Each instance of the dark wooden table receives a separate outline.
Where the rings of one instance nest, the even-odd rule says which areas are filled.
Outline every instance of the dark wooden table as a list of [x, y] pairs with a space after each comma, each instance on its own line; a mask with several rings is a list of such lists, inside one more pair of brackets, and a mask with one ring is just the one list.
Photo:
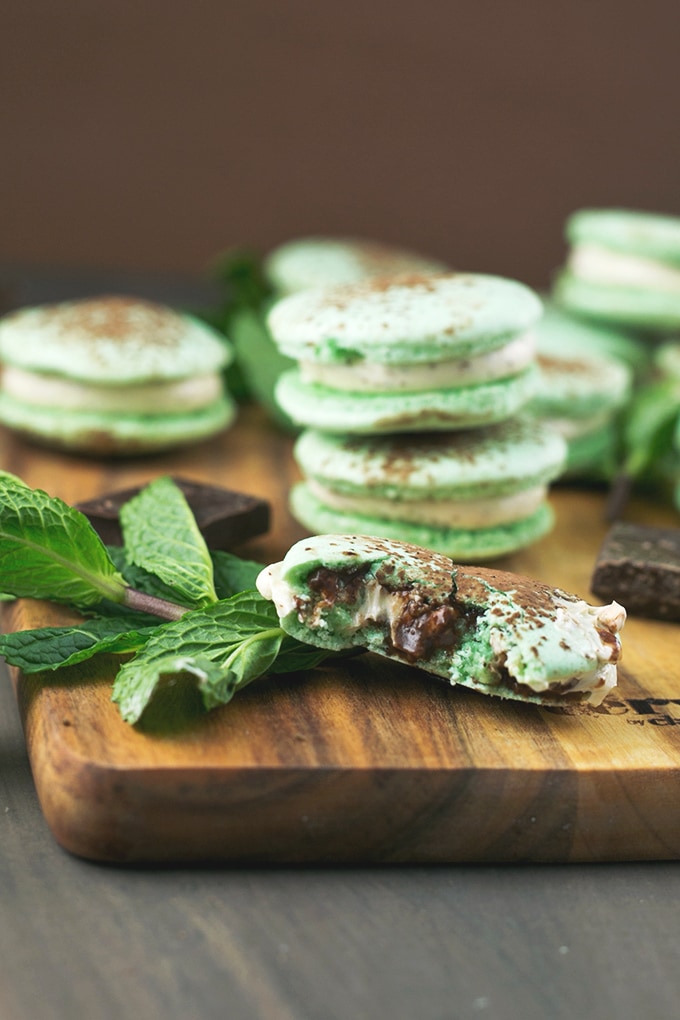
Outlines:
[[[613, 1020], [669, 1020], [679, 1014], [680, 870], [676, 863], [540, 866], [463, 866], [370, 868], [199, 868], [137, 869], [94, 865], [71, 856], [56, 845], [37, 802], [13, 693], [3, 666], [0, 687], [0, 1013], [2, 1020], [59, 1020], [124, 1017], [215, 1018], [234, 1020], [413, 1020], [441, 1020], [486, 1017], [502, 1020]], [[52, 289], [50, 296], [66, 296], [76, 277]], [[153, 281], [145, 290], [162, 298], [162, 287]]]
[[673, 864], [337, 869], [206, 869], [131, 870], [90, 865], [62, 851], [54, 842], [37, 804], [12, 691], [3, 671], [0, 699], [0, 1011], [3, 1020], [59, 1020], [162, 1016], [168, 1020], [224, 1020], [383, 1020], [440, 1020], [485, 1017], [512, 1020], [613, 1020], [672, 1020], [679, 998], [680, 868]]

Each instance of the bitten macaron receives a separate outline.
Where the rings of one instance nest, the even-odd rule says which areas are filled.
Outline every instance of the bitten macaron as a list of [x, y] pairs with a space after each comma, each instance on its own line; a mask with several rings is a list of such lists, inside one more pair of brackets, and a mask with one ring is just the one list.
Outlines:
[[295, 456], [304, 480], [293, 487], [290, 498], [292, 514], [311, 532], [347, 531], [410, 542], [450, 556], [464, 563], [501, 556], [533, 543], [549, 531], [554, 519], [546, 498], [548, 484], [561, 472], [567, 455], [564, 439], [549, 430], [537, 429], [533, 421], [517, 418], [486, 427], [464, 431], [410, 435], [361, 437], [305, 430], [296, 441]]
[[215, 434], [231, 423], [236, 409], [225, 389], [222, 371], [231, 359], [230, 347], [221, 336], [200, 321], [159, 304], [123, 296], [108, 296], [21, 309], [0, 319], [0, 423], [45, 445], [96, 455], [122, 455], [144, 453], [187, 444]]
[[436, 275], [413, 274], [368, 280], [358, 284], [302, 291], [277, 301], [268, 315], [269, 329], [280, 351], [298, 364], [280, 378], [276, 391], [277, 402], [296, 424], [333, 432], [374, 434], [471, 428], [512, 417], [531, 397], [535, 377], [533, 328], [540, 318], [542, 306], [537, 294], [521, 283], [492, 275], [448, 273]]
[[554, 291], [555, 299], [568, 310], [592, 319], [650, 332], [664, 331], [680, 326], [680, 217], [621, 209], [586, 209], [573, 214], [566, 223], [566, 236], [570, 246], [566, 266], [557, 278]]
[[355, 238], [312, 236], [291, 239], [272, 250], [265, 258], [263, 265], [264, 274], [277, 294], [281, 296], [310, 288], [357, 283], [370, 278], [399, 275], [406, 272], [437, 273], [446, 271], [448, 267], [443, 263], [405, 248], [376, 241]]
[[291, 547], [282, 561], [266, 566], [255, 583], [263, 597], [273, 600], [282, 628], [296, 639], [337, 651], [349, 648], [374, 652], [486, 694], [551, 705], [586, 702], [597, 706], [616, 684], [621, 645], [619, 634], [625, 624], [626, 612], [617, 602], [595, 608], [577, 596], [512, 572], [476, 566], [464, 567], [443, 556], [405, 543], [359, 535], [326, 534], [302, 540]]

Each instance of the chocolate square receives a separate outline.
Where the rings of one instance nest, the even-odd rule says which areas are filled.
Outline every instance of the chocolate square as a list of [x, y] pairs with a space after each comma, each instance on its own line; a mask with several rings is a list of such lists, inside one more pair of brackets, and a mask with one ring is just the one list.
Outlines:
[[617, 522], [611, 527], [600, 550], [591, 580], [591, 591], [604, 601], [616, 600], [631, 614], [655, 619], [673, 621], [680, 620], [680, 529], [643, 526], [625, 522]]
[[[267, 501], [251, 495], [174, 476], [173, 481], [180, 488], [196, 518], [198, 526], [209, 548], [216, 549], [231, 549], [252, 538], [267, 532], [270, 525], [270, 506]], [[111, 545], [122, 545], [122, 534], [119, 522], [120, 507], [145, 487], [140, 485], [76, 504], [76, 508], [87, 517], [104, 542]]]

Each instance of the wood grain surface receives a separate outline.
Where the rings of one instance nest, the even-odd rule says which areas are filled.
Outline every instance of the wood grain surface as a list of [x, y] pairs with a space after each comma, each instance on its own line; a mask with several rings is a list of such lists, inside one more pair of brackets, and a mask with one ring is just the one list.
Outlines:
[[[59, 844], [81, 856], [104, 861], [375, 862], [597, 861], [680, 858], [680, 685], [678, 673], [680, 627], [630, 618], [623, 633], [624, 654], [617, 689], [599, 709], [546, 709], [498, 700], [458, 689], [408, 667], [363, 655], [336, 667], [257, 682], [224, 708], [196, 718], [179, 733], [135, 729], [123, 723], [109, 698], [116, 662], [107, 656], [60, 673], [29, 678], [13, 673], [37, 792], [49, 826]], [[3, 466], [72, 503], [169, 473], [265, 496], [273, 505], [271, 532], [243, 550], [251, 558], [273, 561], [304, 533], [286, 511], [286, 492], [296, 474], [288, 438], [268, 424], [259, 410], [247, 407], [234, 428], [212, 441], [172, 455], [127, 461], [98, 462], [44, 451], [3, 433], [0, 442]], [[558, 517], [554, 532], [532, 548], [497, 562], [503, 566], [588, 597], [589, 578], [604, 531], [602, 492], [557, 487], [551, 498]], [[63, 609], [25, 599], [4, 610], [5, 629], [19, 629], [64, 620]], [[672, 513], [639, 501], [630, 506], [629, 518], [648, 523], [677, 523]]]

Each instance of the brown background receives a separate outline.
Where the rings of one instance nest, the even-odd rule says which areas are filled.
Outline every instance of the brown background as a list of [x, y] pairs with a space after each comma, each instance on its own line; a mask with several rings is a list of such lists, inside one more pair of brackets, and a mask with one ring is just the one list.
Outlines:
[[0, 261], [200, 272], [218, 251], [238, 243], [265, 249], [291, 236], [313, 232], [355, 234], [407, 244], [468, 270], [498, 271], [544, 287], [563, 255], [562, 226], [569, 211], [584, 205], [620, 205], [680, 214], [680, 5], [677, 0], [641, 2], [447, 2], [443, 0], [242, 0], [98, 0], [10, 0], [4, 4], [0, 67], [0, 112], [2, 120]]

